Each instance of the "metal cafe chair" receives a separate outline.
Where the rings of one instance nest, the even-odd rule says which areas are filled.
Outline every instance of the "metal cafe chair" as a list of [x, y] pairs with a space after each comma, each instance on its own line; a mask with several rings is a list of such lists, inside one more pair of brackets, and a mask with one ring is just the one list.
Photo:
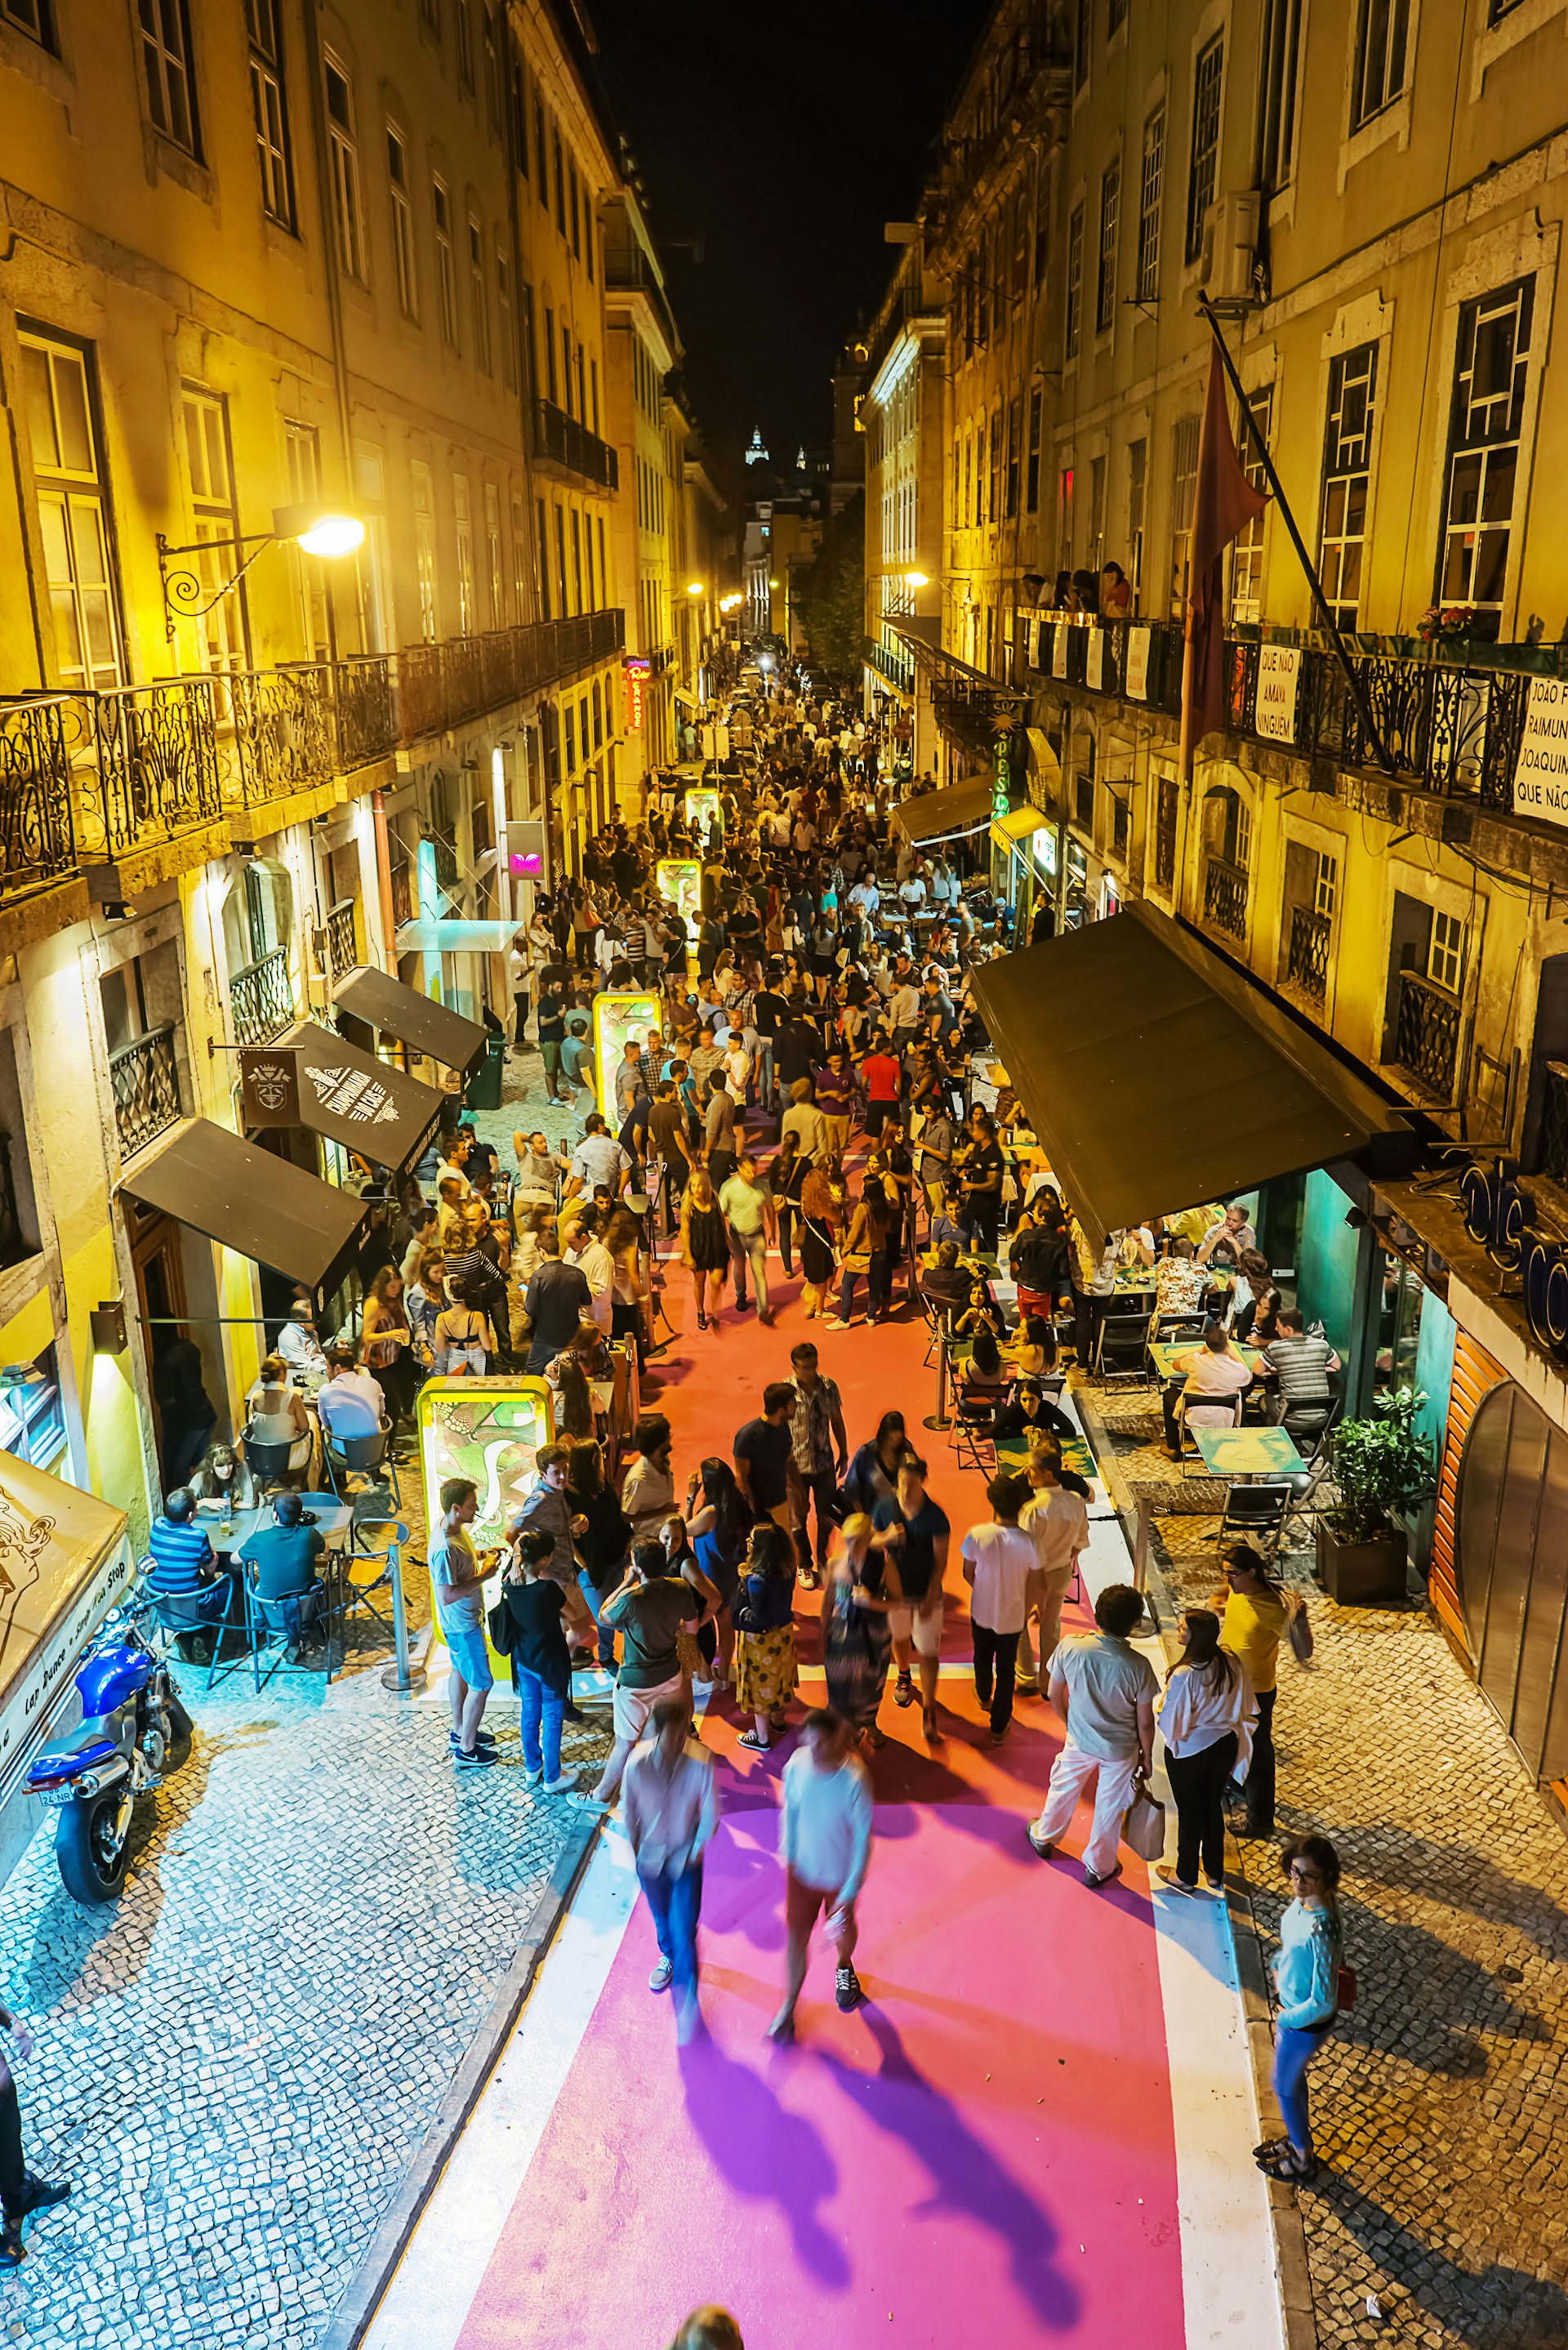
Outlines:
[[994, 1398], [961, 1395], [957, 1402], [951, 1440], [960, 1464], [967, 1463], [985, 1474], [995, 1468], [994, 1429], [998, 1403]]
[[289, 1474], [293, 1439], [275, 1440], [254, 1435], [248, 1428], [244, 1433], [242, 1442], [245, 1461], [258, 1488], [265, 1489], [278, 1486]]
[[[391, 1555], [394, 1546], [405, 1556], [410, 1535], [408, 1524], [378, 1510], [372, 1514], [353, 1516], [348, 1544], [340, 1564], [340, 1596], [335, 1614], [346, 1643], [348, 1627], [356, 1613], [364, 1612], [390, 1635], [393, 1631]], [[386, 1595], [386, 1609], [377, 1604], [377, 1594]]]
[[1094, 1376], [1103, 1380], [1123, 1379], [1146, 1384], [1150, 1377], [1147, 1348], [1152, 1315], [1147, 1310], [1130, 1313], [1107, 1315], [1100, 1323], [1094, 1359]]
[[1311, 1464], [1324, 1449], [1326, 1440], [1344, 1411], [1344, 1398], [1333, 1397], [1325, 1399], [1287, 1401], [1280, 1423], [1291, 1436], [1303, 1458]]
[[1269, 1556], [1277, 1549], [1293, 1494], [1292, 1484], [1284, 1481], [1231, 1485], [1220, 1527], [1220, 1539], [1237, 1539], [1262, 1545]]
[[[245, 1616], [254, 1687], [257, 1692], [280, 1671], [331, 1679], [328, 1598], [323, 1588], [275, 1599], [262, 1598], [255, 1591], [250, 1571], [244, 1575]], [[305, 1643], [314, 1635], [319, 1641], [319, 1661], [306, 1664], [304, 1656]], [[273, 1659], [264, 1672], [264, 1659]]]
[[322, 1428], [322, 1459], [333, 1493], [339, 1502], [351, 1499], [346, 1488], [350, 1475], [369, 1475], [384, 1470], [399, 1506], [402, 1503], [395, 1458], [392, 1452], [392, 1430], [386, 1425], [369, 1435], [348, 1437], [336, 1435], [324, 1422]]
[[[235, 1611], [237, 1576], [225, 1576], [224, 1610], [217, 1617], [202, 1613], [195, 1595], [151, 1595], [155, 1619], [166, 1646], [206, 1631], [212, 1634], [212, 1648], [204, 1668], [203, 1690], [210, 1691], [218, 1681], [242, 1667], [245, 1659], [243, 1646], [225, 1662], [223, 1656], [225, 1636], [240, 1632], [244, 1622], [243, 1602], [238, 1617]], [[150, 1555], [139, 1561], [136, 1572], [139, 1585], [155, 1564]]]

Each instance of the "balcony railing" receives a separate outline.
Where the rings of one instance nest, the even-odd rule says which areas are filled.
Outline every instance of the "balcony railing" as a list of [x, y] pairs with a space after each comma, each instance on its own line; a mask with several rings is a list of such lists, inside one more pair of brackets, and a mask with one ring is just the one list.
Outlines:
[[68, 697], [49, 697], [0, 707], [0, 903], [16, 902], [73, 873], [77, 856], [73, 755], [78, 745], [80, 707]]
[[863, 652], [866, 662], [886, 681], [906, 695], [914, 691], [915, 664], [912, 657], [898, 651], [877, 639], [863, 639]]
[[618, 608], [521, 626], [479, 636], [406, 648], [397, 658], [399, 706], [401, 739], [405, 745], [454, 727], [619, 654], [624, 643], [624, 615]]
[[85, 847], [98, 847], [109, 862], [137, 848], [220, 820], [224, 813], [218, 750], [218, 695], [227, 696], [234, 681], [228, 676], [178, 679], [143, 687], [119, 688], [92, 697], [99, 827], [84, 822]]
[[1286, 982], [1299, 987], [1313, 1002], [1320, 1005], [1325, 1002], [1329, 948], [1332, 928], [1331, 918], [1313, 908], [1298, 905], [1290, 909], [1290, 931], [1287, 950]]
[[1247, 925], [1248, 874], [1222, 858], [1210, 857], [1205, 865], [1204, 919], [1239, 941], [1245, 941]]
[[1453, 1099], [1462, 1016], [1460, 1004], [1455, 998], [1417, 972], [1400, 972], [1392, 1060], [1443, 1103]]
[[536, 400], [534, 411], [534, 455], [539, 460], [555, 464], [580, 479], [613, 493], [618, 486], [618, 466], [616, 450], [549, 400]]
[[[1497, 648], [1489, 661], [1477, 648], [1471, 659], [1412, 659], [1400, 654], [1353, 653], [1350, 659], [1376, 727], [1398, 775], [1425, 790], [1509, 812], [1532, 675], [1552, 672], [1553, 654], [1529, 648]], [[1380, 764], [1336, 657], [1320, 646], [1300, 646], [1293, 714], [1285, 740], [1257, 724], [1257, 688], [1262, 643], [1254, 639], [1226, 638], [1227, 732], [1308, 758], [1323, 756], [1348, 768], [1375, 769]], [[1065, 639], [1066, 686], [1179, 715], [1183, 640], [1180, 622], [1106, 620], [1070, 616]], [[1020, 614], [1020, 635], [1033, 659], [1021, 672], [1034, 687], [1053, 681], [1055, 615]], [[1127, 671], [1132, 630], [1147, 630], [1145, 691], [1132, 694]], [[1530, 666], [1509, 666], [1502, 654], [1513, 653]], [[1097, 660], [1098, 683], [1090, 683], [1090, 668]]]
[[326, 925], [327, 951], [330, 975], [335, 979], [357, 966], [358, 959], [353, 899], [343, 899], [333, 905], [327, 911]]
[[120, 1153], [125, 1159], [140, 1150], [182, 1118], [172, 1023], [135, 1038], [109, 1055], [109, 1068]]
[[230, 998], [234, 1035], [244, 1045], [262, 1045], [281, 1034], [295, 1022], [295, 1007], [286, 947], [280, 947], [234, 973], [230, 983]]

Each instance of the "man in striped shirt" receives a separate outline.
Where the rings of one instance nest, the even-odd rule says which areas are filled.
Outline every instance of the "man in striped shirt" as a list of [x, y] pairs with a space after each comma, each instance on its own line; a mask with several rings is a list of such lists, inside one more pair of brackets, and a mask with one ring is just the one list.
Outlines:
[[162, 1513], [151, 1523], [148, 1547], [153, 1563], [146, 1579], [146, 1589], [156, 1598], [192, 1599], [196, 1617], [206, 1624], [220, 1620], [226, 1612], [230, 1590], [229, 1578], [219, 1566], [205, 1530], [195, 1522], [195, 1499], [189, 1487], [173, 1488], [166, 1497]]
[[1277, 1335], [1262, 1352], [1262, 1367], [1276, 1378], [1282, 1408], [1293, 1403], [1326, 1403], [1330, 1399], [1329, 1375], [1341, 1369], [1340, 1359], [1329, 1341], [1319, 1332], [1305, 1335], [1301, 1310], [1288, 1307], [1279, 1314]]

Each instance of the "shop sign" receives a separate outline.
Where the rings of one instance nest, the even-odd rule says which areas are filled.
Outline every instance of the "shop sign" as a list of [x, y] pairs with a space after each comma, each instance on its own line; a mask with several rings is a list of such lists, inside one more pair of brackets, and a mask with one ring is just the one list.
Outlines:
[[1054, 881], [1057, 873], [1057, 835], [1055, 827], [1047, 826], [1038, 828], [1032, 836], [1033, 852], [1036, 862], [1043, 872]]
[[397, 1120], [400, 1114], [384, 1083], [365, 1071], [350, 1066], [316, 1066], [306, 1062], [303, 1066], [320, 1109], [356, 1126], [376, 1126]]
[[1089, 689], [1098, 691], [1103, 689], [1103, 670], [1106, 632], [1100, 629], [1089, 631], [1085, 667], [1085, 682]]
[[1262, 739], [1293, 744], [1296, 739], [1298, 698], [1302, 654], [1299, 649], [1270, 644], [1260, 645], [1254, 703], [1254, 732]]
[[1513, 780], [1512, 812], [1568, 827], [1568, 680], [1538, 677], [1531, 679], [1524, 722]]
[[1522, 1301], [1531, 1332], [1542, 1348], [1560, 1363], [1568, 1365], [1568, 1243], [1535, 1226], [1535, 1201], [1510, 1172], [1508, 1162], [1497, 1159], [1487, 1168], [1472, 1161], [1462, 1172], [1460, 1186], [1466, 1228], [1501, 1270], [1522, 1272]]
[[298, 1052], [265, 1048], [242, 1048], [237, 1055], [242, 1102], [242, 1127], [257, 1130], [296, 1127], [301, 1124]]
[[1059, 622], [1054, 625], [1052, 660], [1052, 674], [1054, 678], [1065, 679], [1067, 675], [1067, 657], [1068, 629], [1065, 623]]
[[645, 666], [639, 670], [628, 665], [625, 671], [626, 726], [628, 733], [639, 733], [643, 728], [647, 671]]
[[1151, 631], [1147, 627], [1135, 627], [1127, 629], [1124, 689], [1127, 698], [1147, 701], [1147, 674]]

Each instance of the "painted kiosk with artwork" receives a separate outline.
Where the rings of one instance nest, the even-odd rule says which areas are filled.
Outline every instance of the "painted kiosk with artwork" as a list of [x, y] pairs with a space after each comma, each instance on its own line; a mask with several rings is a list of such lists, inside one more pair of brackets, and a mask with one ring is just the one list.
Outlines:
[[706, 837], [711, 847], [715, 847], [723, 840], [724, 827], [719, 790], [709, 786], [691, 786], [685, 791], [683, 799], [685, 819], [694, 839]]
[[657, 994], [645, 990], [600, 992], [593, 997], [593, 1043], [597, 1086], [597, 1106], [612, 1134], [618, 1132], [623, 1120], [616, 1101], [616, 1072], [628, 1040], [641, 1046], [649, 1030], [660, 1026], [660, 1003]]
[[[477, 1513], [469, 1532], [476, 1554], [498, 1549], [504, 1544], [505, 1519], [532, 1485], [537, 1452], [551, 1440], [553, 1427], [549, 1388], [542, 1377], [464, 1375], [431, 1378], [421, 1388], [416, 1404], [420, 1465], [428, 1525], [433, 1529], [441, 1515], [440, 1489], [450, 1478], [468, 1478], [477, 1488]], [[492, 1669], [498, 1679], [508, 1677], [505, 1662], [491, 1651]], [[486, 1611], [497, 1596], [499, 1585], [493, 1578], [486, 1585]], [[441, 1642], [441, 1624], [432, 1608], [433, 1639]]]
[[656, 882], [660, 898], [673, 905], [688, 925], [688, 939], [693, 938], [701, 918], [701, 868], [697, 858], [671, 858], [659, 859], [656, 867]]

